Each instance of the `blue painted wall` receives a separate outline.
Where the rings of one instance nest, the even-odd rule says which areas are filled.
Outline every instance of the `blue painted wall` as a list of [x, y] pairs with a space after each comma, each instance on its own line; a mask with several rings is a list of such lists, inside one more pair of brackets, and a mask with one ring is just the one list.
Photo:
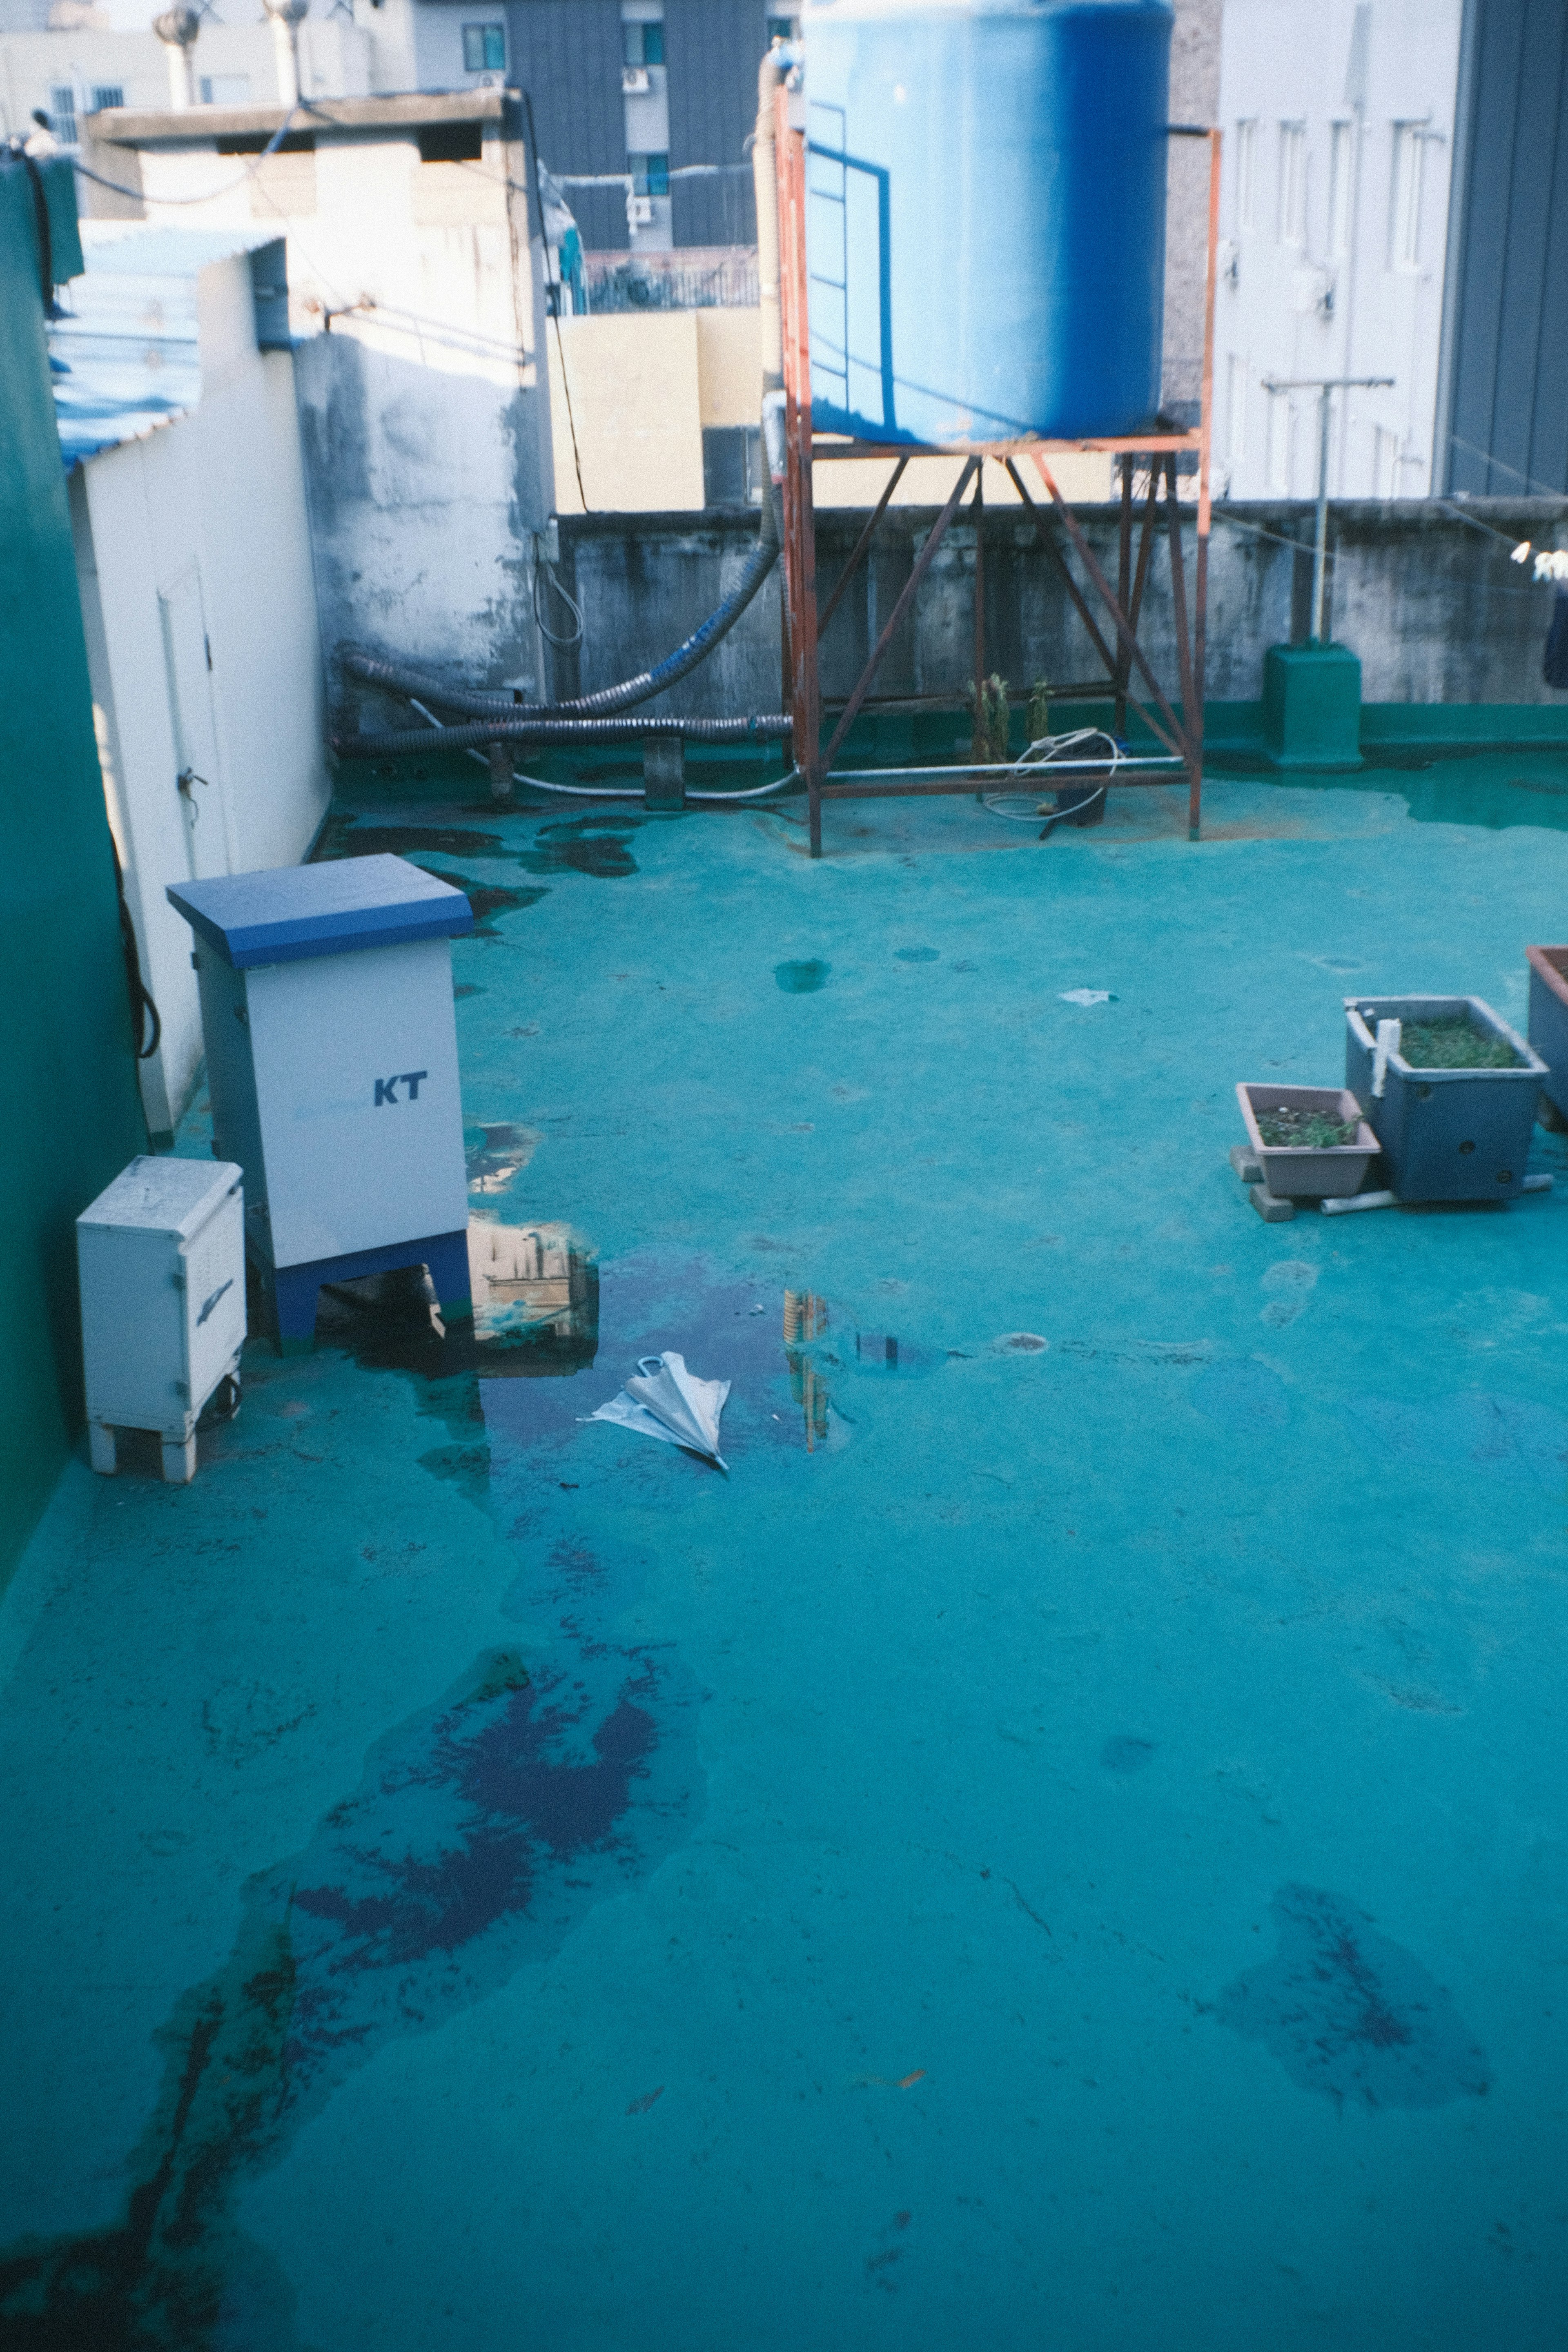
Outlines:
[[7, 713], [7, 755], [0, 772], [0, 992], [5, 1006], [5, 1139], [0, 1156], [0, 1584], [4, 1583], [68, 1456], [81, 1420], [80, 1368], [73, 1220], [147, 1139], [135, 1078], [130, 1007], [59, 442], [50, 389], [37, 193], [47, 184], [54, 278], [59, 281], [82, 270], [70, 165], [45, 163], [41, 182], [20, 162], [0, 157], [0, 698]]

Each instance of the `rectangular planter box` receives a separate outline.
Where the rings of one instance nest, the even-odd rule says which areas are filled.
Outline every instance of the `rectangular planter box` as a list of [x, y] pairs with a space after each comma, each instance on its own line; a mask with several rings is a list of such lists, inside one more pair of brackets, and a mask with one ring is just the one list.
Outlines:
[[1568, 1119], [1568, 947], [1529, 946], [1526, 950], [1531, 971], [1528, 1022], [1530, 1044], [1548, 1066], [1542, 1089], [1557, 1111]]
[[[1539, 1094], [1548, 1071], [1542, 1059], [1481, 1000], [1468, 997], [1419, 996], [1380, 998], [1347, 997], [1346, 1086], [1353, 1092], [1389, 1162], [1391, 1189], [1402, 1202], [1507, 1201], [1522, 1192]], [[1384, 1097], [1373, 1096], [1376, 1024], [1380, 1018], [1415, 1023], [1462, 1017], [1507, 1042], [1521, 1058], [1514, 1067], [1497, 1069], [1413, 1068], [1399, 1053], [1389, 1056]]]
[[[1261, 1166], [1267, 1189], [1278, 1197], [1295, 1199], [1342, 1198], [1358, 1192], [1379, 1147], [1375, 1133], [1361, 1114], [1355, 1096], [1342, 1089], [1239, 1082], [1237, 1094], [1251, 1145]], [[1315, 1110], [1340, 1123], [1359, 1120], [1357, 1139], [1353, 1144], [1321, 1148], [1272, 1146], [1263, 1143], [1257, 1115], [1283, 1109]]]

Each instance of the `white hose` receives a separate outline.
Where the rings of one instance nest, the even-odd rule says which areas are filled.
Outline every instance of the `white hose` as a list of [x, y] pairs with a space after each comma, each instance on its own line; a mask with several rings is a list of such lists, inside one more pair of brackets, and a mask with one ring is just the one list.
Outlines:
[[[621, 787], [588, 787], [552, 783], [513, 768], [513, 781], [535, 791], [564, 796], [601, 799], [644, 799], [646, 786], [633, 783]], [[782, 777], [762, 785], [735, 792], [686, 792], [684, 797], [688, 803], [726, 803], [750, 801], [775, 793], [799, 780], [800, 771], [794, 767]], [[488, 767], [485, 754], [471, 749], [466, 756]]]
[[1051, 819], [1078, 814], [1104, 795], [1127, 753], [1105, 730], [1086, 727], [1059, 736], [1047, 736], [1033, 740], [1014, 766], [1013, 773], [1021, 774], [1031, 765], [1042, 767], [1093, 741], [1109, 747], [1110, 769], [1104, 784], [1074, 807], [1068, 810], [1050, 809], [1034, 793], [986, 793], [980, 797], [989, 812], [1010, 821], [1037, 823], [1042, 816]]

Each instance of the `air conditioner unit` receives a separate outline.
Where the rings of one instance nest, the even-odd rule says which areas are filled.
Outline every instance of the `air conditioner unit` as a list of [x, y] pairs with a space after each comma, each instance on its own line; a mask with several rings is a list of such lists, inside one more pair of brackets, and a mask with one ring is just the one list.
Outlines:
[[649, 73], [645, 67], [626, 67], [623, 68], [622, 82], [623, 93], [626, 95], [645, 95], [649, 93], [651, 86]]
[[651, 226], [654, 218], [653, 201], [648, 196], [633, 196], [628, 200], [627, 214], [629, 223], [632, 227]]

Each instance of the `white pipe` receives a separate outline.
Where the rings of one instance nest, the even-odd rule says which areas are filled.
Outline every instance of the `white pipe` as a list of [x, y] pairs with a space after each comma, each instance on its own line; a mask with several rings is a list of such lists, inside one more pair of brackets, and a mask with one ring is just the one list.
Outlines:
[[188, 110], [195, 105], [194, 47], [199, 33], [200, 18], [198, 12], [188, 5], [172, 6], [153, 19], [153, 29], [165, 47], [169, 79], [171, 109], [177, 111]]
[[756, 217], [763, 398], [783, 387], [782, 319], [780, 302], [780, 232], [778, 216], [774, 100], [791, 58], [784, 44], [776, 41], [761, 60], [758, 78], [758, 110], [753, 139], [752, 163]]
[[299, 102], [300, 90], [297, 33], [295, 26], [281, 16], [273, 16], [273, 30], [279, 103], [285, 108], [291, 108]]
[[1381, 1099], [1384, 1097], [1387, 1066], [1390, 1055], [1400, 1053], [1402, 1035], [1402, 1023], [1397, 1019], [1378, 1019], [1376, 1029], [1372, 1093], [1374, 1098]]

